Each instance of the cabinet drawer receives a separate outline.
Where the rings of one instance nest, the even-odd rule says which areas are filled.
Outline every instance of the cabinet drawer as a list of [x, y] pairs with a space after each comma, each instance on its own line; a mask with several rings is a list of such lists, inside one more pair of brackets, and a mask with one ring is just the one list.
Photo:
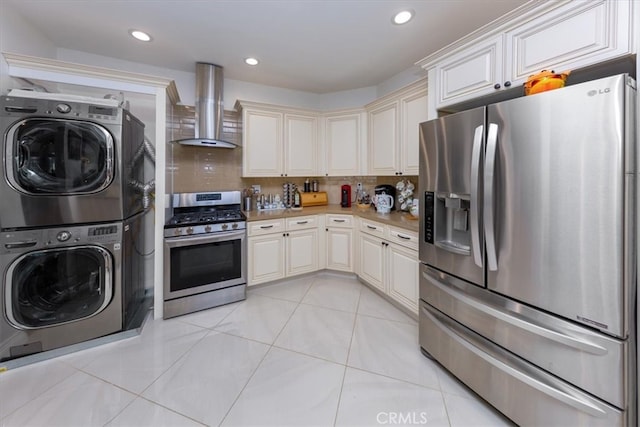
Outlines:
[[384, 238], [386, 234], [386, 228], [383, 224], [365, 219], [360, 219], [360, 231], [365, 233]]
[[286, 229], [289, 231], [301, 229], [317, 228], [318, 224], [317, 216], [313, 215], [314, 216], [303, 216], [292, 218], [288, 218], [286, 221]]
[[353, 228], [353, 216], [351, 215], [332, 214], [328, 214], [326, 218], [326, 223], [327, 227], [334, 227]]
[[285, 229], [285, 223], [284, 219], [276, 219], [272, 220], [268, 220], [252, 222], [248, 222], [248, 236], [254, 236], [274, 233], [279, 232], [283, 232]]
[[418, 234], [414, 232], [405, 230], [398, 228], [393, 227], [389, 227], [388, 230], [389, 232], [387, 238], [390, 242], [395, 243], [418, 251]]

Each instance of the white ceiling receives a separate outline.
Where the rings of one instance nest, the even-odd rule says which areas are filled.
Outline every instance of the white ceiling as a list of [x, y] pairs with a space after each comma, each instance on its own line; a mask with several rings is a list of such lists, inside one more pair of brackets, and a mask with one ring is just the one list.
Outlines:
[[[224, 67], [225, 78], [315, 93], [327, 93], [376, 85], [412, 67], [417, 61], [525, 3], [528, 0], [0, 0], [9, 3], [58, 47], [194, 73], [196, 61], [214, 63]], [[404, 26], [392, 25], [391, 20], [393, 13], [408, 7], [415, 11], [415, 18]], [[153, 43], [142, 43], [131, 38], [127, 32], [132, 28], [144, 30], [152, 35]], [[249, 56], [257, 57], [262, 62], [256, 67], [245, 66], [243, 59]]]

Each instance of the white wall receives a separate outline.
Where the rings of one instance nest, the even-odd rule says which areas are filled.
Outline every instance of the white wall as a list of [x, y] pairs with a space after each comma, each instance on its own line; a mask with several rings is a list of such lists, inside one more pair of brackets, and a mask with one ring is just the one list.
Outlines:
[[[48, 39], [45, 35], [25, 21], [10, 5], [3, 1], [0, 1], [0, 52], [17, 53], [33, 56], [47, 58], [56, 58], [56, 48]], [[8, 66], [4, 58], [0, 58], [0, 93], [5, 94], [10, 89], [22, 87], [27, 85], [20, 81], [9, 77]]]

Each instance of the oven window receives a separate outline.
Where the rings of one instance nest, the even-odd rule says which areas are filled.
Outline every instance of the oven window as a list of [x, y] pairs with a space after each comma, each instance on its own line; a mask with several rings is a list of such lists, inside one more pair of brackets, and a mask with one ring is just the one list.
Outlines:
[[110, 257], [102, 248], [80, 247], [35, 252], [22, 257], [11, 270], [7, 312], [14, 326], [28, 328], [36, 328], [56, 325], [88, 317], [101, 311], [110, 301], [112, 294], [110, 276], [106, 272], [112, 270]]
[[112, 154], [113, 150], [113, 139], [107, 130], [95, 123], [68, 120], [26, 119], [15, 130], [13, 139], [12, 152], [13, 166], [12, 183], [20, 190], [30, 194], [66, 194], [89, 193], [99, 191], [107, 187], [113, 178]]
[[170, 291], [174, 292], [226, 281], [242, 277], [242, 239], [233, 240], [171, 248], [170, 267], [171, 274]]

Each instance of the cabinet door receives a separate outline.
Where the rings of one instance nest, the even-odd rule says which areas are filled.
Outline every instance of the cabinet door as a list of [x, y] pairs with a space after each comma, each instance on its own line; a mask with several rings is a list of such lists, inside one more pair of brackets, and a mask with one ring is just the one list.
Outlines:
[[285, 114], [285, 168], [284, 170], [285, 176], [316, 176], [318, 173], [317, 148], [317, 138], [318, 132], [317, 125], [318, 117], [301, 115]]
[[353, 229], [337, 228], [328, 228], [326, 233], [327, 237], [326, 245], [327, 249], [326, 263], [326, 267], [330, 269], [348, 272], [354, 272], [353, 257]]
[[426, 89], [401, 99], [400, 103], [402, 120], [401, 125], [402, 132], [401, 137], [400, 166], [401, 164], [400, 172], [405, 175], [419, 175], [419, 124], [428, 120], [428, 106], [427, 93]]
[[285, 239], [286, 243], [286, 252], [287, 256], [286, 275], [289, 276], [317, 271], [318, 269], [318, 229], [313, 229], [301, 230], [288, 232]]
[[418, 252], [392, 244], [386, 247], [388, 259], [388, 292], [391, 297], [408, 308], [414, 313], [418, 314], [418, 301], [419, 297], [418, 293], [419, 287], [419, 269]]
[[360, 171], [359, 164], [361, 136], [360, 127], [360, 122], [361, 118], [359, 114], [349, 114], [350, 115], [327, 116], [325, 122], [325, 147], [327, 155], [326, 169], [327, 175], [334, 176], [348, 176], [359, 175]]
[[437, 99], [436, 107], [450, 105], [490, 93], [495, 91], [494, 85], [498, 84], [502, 86], [504, 73], [503, 66], [503, 42], [502, 35], [493, 38], [471, 46], [441, 61], [436, 67], [437, 92], [435, 95]]
[[582, 67], [600, 62], [629, 53], [631, 49], [630, 27], [632, 17], [631, 2], [620, 0], [610, 1], [601, 0], [585, 2], [571, 2], [555, 9], [506, 33], [506, 57], [507, 65], [511, 70], [511, 77], [514, 82], [523, 83], [531, 75], [546, 69], [561, 72]]
[[399, 132], [398, 128], [399, 120], [399, 113], [398, 102], [394, 101], [379, 107], [369, 112], [368, 117], [369, 132], [368, 133], [368, 174], [373, 175], [397, 175], [400, 169], [399, 163]]
[[283, 172], [283, 136], [282, 131], [283, 115], [280, 113], [264, 111], [250, 110], [246, 109], [243, 114], [243, 175], [248, 177], [255, 176], [263, 177], [268, 176], [281, 176]]
[[359, 273], [362, 278], [368, 283], [386, 293], [385, 284], [385, 244], [381, 239], [362, 233], [360, 235], [360, 264]]
[[285, 273], [285, 255], [284, 238], [281, 233], [248, 238], [248, 285], [250, 286], [283, 278]]

